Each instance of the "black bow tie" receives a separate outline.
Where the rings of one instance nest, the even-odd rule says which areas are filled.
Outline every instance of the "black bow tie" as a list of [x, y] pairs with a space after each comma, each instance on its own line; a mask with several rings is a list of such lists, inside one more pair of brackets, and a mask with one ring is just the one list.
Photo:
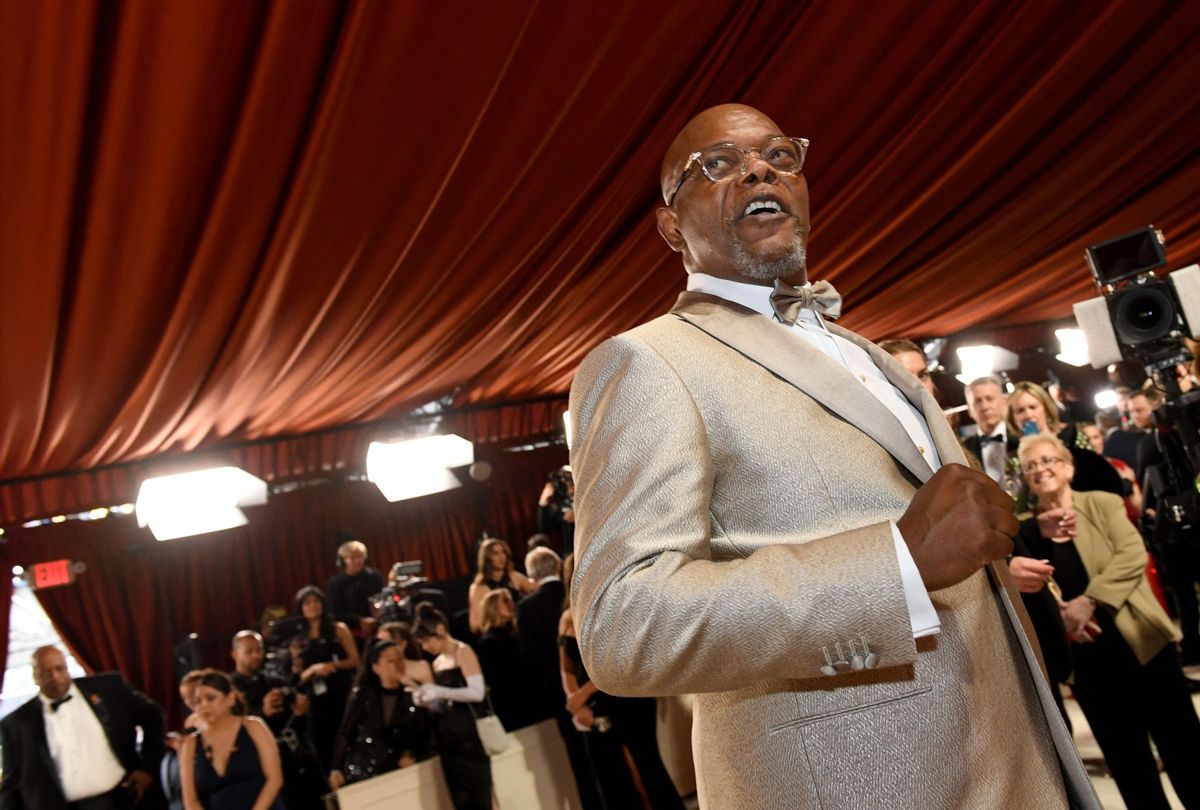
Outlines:
[[68, 694], [64, 697], [50, 701], [50, 711], [55, 714], [61, 705], [72, 699], [72, 694]]
[[998, 434], [993, 435], [979, 437], [981, 444], [985, 444], [989, 442], [1003, 443], [1005, 440], [1005, 436]]

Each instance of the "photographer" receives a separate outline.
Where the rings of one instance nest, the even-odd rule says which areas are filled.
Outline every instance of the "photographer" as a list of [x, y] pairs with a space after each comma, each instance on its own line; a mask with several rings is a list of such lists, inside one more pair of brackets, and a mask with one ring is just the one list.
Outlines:
[[298, 810], [322, 808], [323, 779], [313, 753], [307, 730], [308, 698], [291, 686], [287, 679], [264, 670], [265, 650], [262, 637], [254, 630], [242, 630], [233, 637], [231, 654], [236, 670], [230, 675], [233, 685], [243, 697], [249, 715], [260, 717], [265, 721], [278, 744], [284, 777], [282, 795], [288, 808]]
[[351, 539], [340, 544], [337, 551], [339, 571], [327, 583], [328, 609], [335, 619], [344, 623], [351, 629], [360, 646], [363, 640], [373, 636], [377, 626], [370, 608], [370, 599], [384, 588], [383, 576], [376, 570], [367, 565], [367, 546], [359, 540]]
[[574, 503], [574, 481], [570, 466], [564, 466], [551, 474], [541, 493], [538, 504], [538, 531], [548, 535], [561, 537], [560, 558], [564, 558], [573, 553], [575, 524]]

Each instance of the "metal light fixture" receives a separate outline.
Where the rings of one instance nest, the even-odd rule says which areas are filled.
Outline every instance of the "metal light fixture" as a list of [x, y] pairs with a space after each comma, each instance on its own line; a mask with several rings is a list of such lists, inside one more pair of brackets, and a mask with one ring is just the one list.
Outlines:
[[140, 487], [135, 508], [139, 526], [148, 526], [157, 540], [162, 541], [232, 528], [247, 524], [247, 518], [239, 507], [266, 504], [268, 493], [265, 482], [236, 467], [227, 466], [146, 479]]
[[375, 484], [387, 500], [393, 502], [458, 488], [462, 484], [450, 469], [471, 465], [474, 461], [473, 443], [454, 434], [446, 434], [394, 442], [371, 442], [366, 457], [367, 479]]

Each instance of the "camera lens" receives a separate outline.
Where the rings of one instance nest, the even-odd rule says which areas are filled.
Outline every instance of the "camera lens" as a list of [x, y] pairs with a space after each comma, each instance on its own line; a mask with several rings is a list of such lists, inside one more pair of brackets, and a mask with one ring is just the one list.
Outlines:
[[1143, 287], [1126, 292], [1116, 303], [1113, 321], [1118, 333], [1125, 342], [1134, 345], [1160, 339], [1168, 335], [1174, 325], [1176, 317], [1175, 307], [1168, 294], [1159, 287]]

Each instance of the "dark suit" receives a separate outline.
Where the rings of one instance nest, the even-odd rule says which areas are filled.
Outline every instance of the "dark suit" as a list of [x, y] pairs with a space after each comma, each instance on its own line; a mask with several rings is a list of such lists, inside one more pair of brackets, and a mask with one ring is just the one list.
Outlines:
[[[1104, 456], [1120, 460], [1136, 470], [1138, 469], [1138, 451], [1146, 433], [1140, 430], [1117, 430], [1106, 436], [1104, 444]], [[1143, 483], [1139, 472], [1139, 484]]]
[[554, 580], [540, 585], [536, 591], [523, 597], [517, 605], [517, 622], [521, 647], [521, 653], [536, 684], [537, 692], [547, 698], [547, 710], [542, 713], [543, 718], [563, 707], [564, 701], [559, 665], [558, 644], [558, 632], [559, 622], [564, 610], [565, 586], [561, 581]]
[[[982, 442], [980, 437], [978, 434], [969, 436], [962, 440], [963, 447], [975, 456], [980, 463], [980, 468], [986, 472], [986, 467], [983, 461]], [[1006, 432], [1006, 440], [1005, 445], [1007, 457], [1015, 457], [1019, 443], [1019, 437]]]
[[559, 661], [558, 628], [564, 610], [565, 586], [559, 579], [540, 584], [536, 591], [523, 597], [517, 605], [517, 622], [522, 656], [533, 681], [531, 685], [536, 691], [536, 720], [554, 717], [564, 741], [583, 807], [587, 810], [603, 807], [596, 785], [596, 780], [580, 734], [574, 727], [565, 708], [566, 699], [562, 684]]
[[[164, 721], [162, 709], [146, 696], [135, 690], [116, 672], [73, 680], [103, 727], [113, 753], [127, 773], [138, 769], [156, 776], [164, 751]], [[0, 736], [3, 746], [3, 779], [0, 783], [0, 810], [64, 810], [68, 807], [47, 742], [42, 701], [36, 697], [21, 706], [0, 722]], [[137, 727], [142, 729], [144, 741], [140, 753], [136, 746]]]

